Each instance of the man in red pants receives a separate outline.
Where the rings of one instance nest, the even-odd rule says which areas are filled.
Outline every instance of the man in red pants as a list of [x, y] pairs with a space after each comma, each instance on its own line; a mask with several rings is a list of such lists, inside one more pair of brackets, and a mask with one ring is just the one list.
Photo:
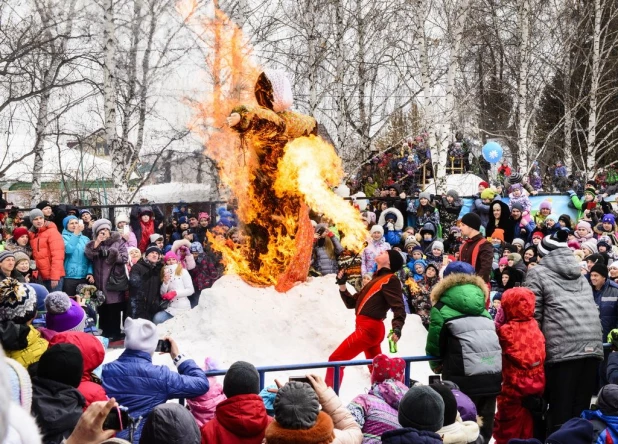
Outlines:
[[[395, 274], [404, 264], [403, 258], [399, 252], [394, 250], [387, 250], [379, 254], [375, 260], [378, 268], [372, 280], [364, 286], [360, 292], [353, 295], [349, 293], [345, 284], [345, 275], [341, 271], [337, 280], [342, 299], [347, 308], [356, 310], [356, 328], [329, 357], [329, 361], [340, 361], [351, 360], [363, 351], [367, 359], [372, 359], [381, 353], [381, 344], [385, 336], [384, 320], [389, 309], [393, 310], [394, 316], [392, 322], [393, 333], [392, 338], [395, 343], [399, 340], [406, 316], [403, 300], [401, 283]], [[327, 371], [325, 381], [328, 386], [333, 387], [334, 379], [334, 369], [330, 367]], [[343, 377], [344, 368], [340, 370], [340, 383]]]

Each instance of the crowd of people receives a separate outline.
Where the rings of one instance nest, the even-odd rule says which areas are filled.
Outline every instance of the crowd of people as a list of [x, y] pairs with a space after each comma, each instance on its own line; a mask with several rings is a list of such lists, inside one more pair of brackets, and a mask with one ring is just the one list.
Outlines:
[[[335, 373], [328, 369], [325, 379], [315, 374], [260, 389], [260, 376], [252, 363], [234, 362], [221, 382], [205, 373], [221, 367], [210, 357], [200, 366], [171, 337], [159, 338], [156, 326], [196, 306], [202, 289], [210, 287], [222, 274], [222, 264], [212, 242], [244, 243], [233, 206], [220, 208], [213, 220], [204, 212], [177, 205], [168, 224], [158, 206], [143, 201], [111, 221], [90, 210], [42, 202], [27, 214], [12, 213], [3, 219], [5, 240], [0, 260], [0, 340], [6, 356], [0, 364], [0, 378], [6, 402], [0, 404], [0, 441], [10, 443], [285, 443], [490, 443], [577, 443], [613, 442], [618, 436], [618, 232], [615, 210], [591, 181], [581, 194], [567, 190], [578, 217], [553, 214], [551, 200], [544, 200], [535, 209], [528, 196], [536, 191], [517, 173], [511, 172], [500, 190], [482, 181], [470, 212], [461, 215], [462, 203], [456, 189], [439, 196], [422, 193], [412, 202], [392, 186], [376, 211], [368, 209], [360, 214], [367, 227], [368, 245], [360, 252], [346, 251], [339, 240], [344, 236], [328, 219], [312, 214], [315, 230], [311, 275], [334, 275], [345, 307], [355, 311], [357, 327], [328, 358], [332, 361], [352, 359], [362, 353], [372, 361], [370, 387], [345, 406], [333, 390]], [[406, 322], [415, 315], [427, 330], [426, 353], [434, 357], [429, 366], [441, 378], [428, 385], [413, 380], [405, 385], [405, 361], [382, 353], [381, 344], [387, 335], [384, 323], [388, 311], [394, 312], [388, 337], [395, 351]], [[103, 365], [107, 343], [123, 339], [124, 352], [117, 359]], [[168, 353], [176, 370], [151, 362], [156, 352]], [[501, 200], [506, 188], [510, 201]]]

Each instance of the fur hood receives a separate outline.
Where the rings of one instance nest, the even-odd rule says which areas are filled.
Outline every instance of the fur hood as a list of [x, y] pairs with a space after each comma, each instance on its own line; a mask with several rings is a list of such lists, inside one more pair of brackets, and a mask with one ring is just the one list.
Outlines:
[[13, 401], [9, 408], [9, 421], [6, 438], [2, 442], [5, 444], [40, 444], [42, 441], [39, 433], [39, 429], [32, 416]]
[[484, 282], [482, 278], [476, 275], [469, 275], [461, 273], [454, 273], [443, 279], [435, 286], [431, 292], [431, 302], [433, 306], [439, 301], [446, 291], [452, 288], [463, 285], [468, 284], [474, 285], [478, 287], [482, 290], [485, 297], [486, 302], [489, 298], [489, 290], [486, 283]]
[[175, 253], [177, 252], [180, 247], [185, 246], [190, 249], [191, 245], [190, 241], [186, 239], [180, 239], [175, 241], [174, 240], [171, 250]]
[[381, 212], [378, 223], [379, 226], [384, 226], [386, 222], [386, 215], [389, 213], [396, 215], [395, 230], [400, 231], [403, 229], [404, 223], [404, 219], [402, 214], [398, 208], [390, 207], [385, 210]]
[[476, 442], [480, 432], [479, 426], [476, 422], [470, 421], [462, 422], [458, 414], [456, 422], [450, 425], [444, 427], [436, 432], [442, 438], [444, 443], [449, 444], [467, 444]]
[[264, 444], [327, 444], [335, 441], [334, 426], [332, 419], [329, 415], [321, 411], [314, 426], [309, 429], [294, 430], [283, 428], [276, 420], [271, 423], [266, 430]]

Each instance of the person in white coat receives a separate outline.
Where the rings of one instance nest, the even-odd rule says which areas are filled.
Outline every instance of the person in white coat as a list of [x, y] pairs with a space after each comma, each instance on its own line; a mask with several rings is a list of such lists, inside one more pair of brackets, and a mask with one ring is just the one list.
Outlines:
[[181, 265], [177, 255], [173, 251], [169, 251], [164, 257], [165, 265], [162, 269], [161, 274], [162, 284], [160, 290], [162, 301], [170, 301], [167, 308], [155, 314], [153, 318], [153, 323], [158, 324], [162, 323], [183, 312], [192, 309], [188, 297], [194, 294], [194, 289], [191, 277], [188, 271]]

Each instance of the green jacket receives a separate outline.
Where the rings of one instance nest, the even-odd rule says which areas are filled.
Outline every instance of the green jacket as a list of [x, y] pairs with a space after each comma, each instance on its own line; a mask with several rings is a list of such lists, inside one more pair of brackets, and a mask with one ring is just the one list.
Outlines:
[[[426, 355], [441, 357], [440, 337], [444, 324], [451, 319], [467, 315], [482, 316], [492, 319], [486, 308], [486, 301], [489, 297], [489, 290], [485, 282], [479, 276], [462, 274], [451, 274], [435, 286], [431, 293], [432, 308], [430, 314], [430, 322], [426, 345]], [[440, 362], [433, 361], [429, 364], [434, 371], [440, 367]]]
[[[573, 192], [570, 192], [570, 198], [573, 205], [578, 211], [578, 220], [583, 218], [584, 217], [584, 213], [587, 208], [586, 202], [585, 199], [586, 194], [583, 195], [581, 199]], [[593, 199], [593, 201], [591, 201], [596, 207], [596, 204]]]

